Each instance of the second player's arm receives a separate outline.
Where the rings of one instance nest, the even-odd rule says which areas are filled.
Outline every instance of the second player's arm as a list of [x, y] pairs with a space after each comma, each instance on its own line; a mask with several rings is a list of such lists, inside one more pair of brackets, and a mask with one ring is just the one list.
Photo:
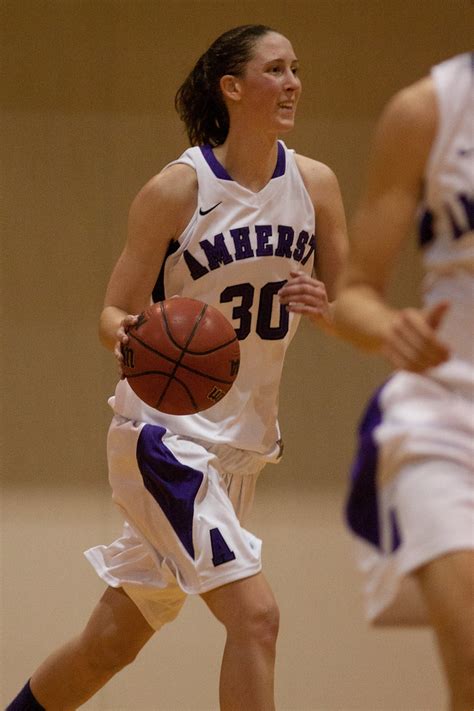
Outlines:
[[437, 364], [447, 357], [447, 348], [437, 340], [435, 331], [445, 307], [440, 306], [430, 315], [419, 309], [395, 309], [386, 302], [385, 295], [393, 267], [403, 244], [412, 228], [421, 193], [426, 163], [436, 130], [436, 108], [433, 90], [428, 78], [394, 96], [384, 112], [378, 124], [368, 172], [367, 185], [351, 225], [351, 250], [340, 281], [335, 314], [337, 331], [342, 336], [363, 350], [384, 353], [395, 366], [418, 370]]

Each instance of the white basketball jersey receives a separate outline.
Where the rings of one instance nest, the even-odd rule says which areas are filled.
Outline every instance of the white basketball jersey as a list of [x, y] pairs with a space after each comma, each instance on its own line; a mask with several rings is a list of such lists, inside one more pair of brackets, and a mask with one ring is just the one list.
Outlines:
[[270, 459], [277, 456], [280, 433], [277, 418], [279, 388], [285, 352], [295, 332], [299, 318], [280, 305], [277, 293], [295, 268], [312, 273], [315, 248], [315, 218], [313, 205], [296, 164], [294, 153], [279, 141], [277, 163], [272, 179], [257, 194], [234, 181], [217, 160], [210, 146], [189, 148], [176, 162], [192, 166], [197, 173], [198, 185], [197, 209], [182, 235], [171, 246], [162, 271], [162, 299], [177, 295], [199, 299], [219, 309], [234, 326], [240, 343], [241, 363], [237, 378], [230, 392], [219, 402], [204, 412], [188, 416], [167, 415], [145, 405], [133, 392], [125, 380], [119, 382], [112, 405], [117, 413], [129, 418], [161, 425], [176, 433], [207, 441], [229, 443], [238, 448], [258, 452]]
[[423, 250], [423, 264], [426, 271], [424, 290], [426, 304], [432, 304], [442, 300], [449, 300], [451, 306], [440, 328], [440, 335], [449, 342], [455, 355], [472, 362], [474, 339], [474, 116], [474, 53], [465, 53], [435, 66], [431, 73], [437, 97], [438, 107], [438, 132], [426, 167], [424, 194], [420, 224], [420, 243]]

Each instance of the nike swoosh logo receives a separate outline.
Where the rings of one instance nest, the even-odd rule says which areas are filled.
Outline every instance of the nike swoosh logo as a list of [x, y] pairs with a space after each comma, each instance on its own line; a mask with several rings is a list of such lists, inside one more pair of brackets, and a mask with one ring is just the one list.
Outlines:
[[220, 202], [219, 202], [210, 208], [206, 210], [204, 210], [201, 208], [199, 209], [199, 213], [202, 217], [203, 216], [209, 213], [219, 206], [222, 202], [221, 200]]

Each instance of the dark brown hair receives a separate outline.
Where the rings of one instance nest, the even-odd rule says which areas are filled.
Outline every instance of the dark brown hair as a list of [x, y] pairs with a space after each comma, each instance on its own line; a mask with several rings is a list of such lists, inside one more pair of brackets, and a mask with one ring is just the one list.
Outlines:
[[185, 124], [187, 134], [191, 145], [200, 145], [209, 144], [213, 146], [221, 145], [226, 139], [229, 128], [229, 116], [221, 91], [219, 83], [222, 76], [229, 74], [236, 76], [242, 75], [246, 63], [251, 59], [253, 47], [258, 39], [266, 34], [276, 31], [265, 25], [244, 25], [229, 30], [219, 36], [199, 59], [190, 73], [176, 93], [175, 106], [178, 114]]

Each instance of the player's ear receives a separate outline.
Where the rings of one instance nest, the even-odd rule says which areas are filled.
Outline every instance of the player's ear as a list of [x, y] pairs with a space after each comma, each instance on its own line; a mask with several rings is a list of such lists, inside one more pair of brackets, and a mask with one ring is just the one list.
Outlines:
[[226, 100], [235, 101], [239, 101], [241, 94], [241, 86], [238, 77], [231, 75], [225, 75], [220, 78], [220, 87], [225, 101]]

